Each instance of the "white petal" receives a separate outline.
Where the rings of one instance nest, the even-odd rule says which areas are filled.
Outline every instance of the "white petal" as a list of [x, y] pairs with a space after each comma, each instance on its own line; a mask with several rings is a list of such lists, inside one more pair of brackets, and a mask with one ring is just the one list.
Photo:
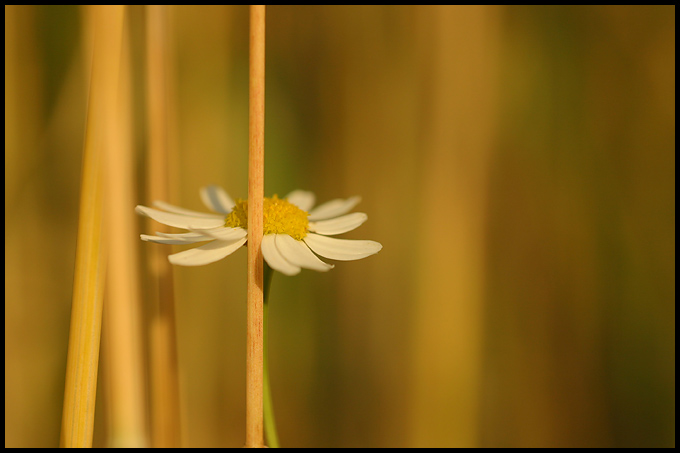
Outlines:
[[235, 251], [239, 248], [246, 242], [246, 237], [232, 242], [215, 240], [205, 245], [174, 254], [167, 257], [171, 263], [176, 265], [195, 266], [208, 264], [219, 260], [227, 256]]
[[213, 228], [225, 225], [224, 224], [224, 218], [210, 218], [189, 216], [181, 214], [170, 213], [139, 205], [135, 208], [136, 212], [149, 217], [163, 224], [174, 227], [187, 229], [190, 225], [197, 228]]
[[197, 238], [205, 238], [201, 240], [209, 240], [213, 238], [200, 233], [189, 232], [187, 233], [172, 233], [156, 232], [156, 235], [161, 237], [181, 240], [184, 239], [188, 243], [194, 242], [198, 242]]
[[212, 185], [201, 188], [200, 195], [203, 202], [206, 206], [216, 212], [224, 214], [228, 214], [234, 206], [235, 204], [231, 197], [220, 187], [215, 185]]
[[245, 237], [247, 234], [247, 230], [239, 227], [235, 228], [227, 227], [223, 227], [208, 229], [204, 229], [196, 228], [192, 225], [187, 228], [191, 231], [195, 233], [205, 235], [213, 239], [225, 241], [231, 241]]
[[336, 260], [344, 261], [361, 259], [376, 253], [382, 249], [382, 245], [378, 242], [367, 240], [352, 240], [332, 238], [312, 233], [308, 233], [304, 240], [307, 245], [316, 253], [324, 257]]
[[320, 234], [329, 235], [339, 234], [354, 230], [367, 220], [367, 214], [358, 212], [354, 213], [332, 219], [309, 223], [309, 230]]
[[224, 216], [219, 214], [205, 213], [200, 212], [187, 209], [172, 205], [172, 204], [161, 201], [154, 201], [153, 204], [157, 207], [166, 211], [181, 214], [187, 215], [195, 217], [218, 218], [224, 219]]
[[313, 192], [300, 190], [295, 190], [287, 195], [285, 198], [291, 203], [303, 210], [307, 212], [311, 209], [314, 204], [315, 200], [315, 195]]
[[275, 244], [275, 235], [270, 234], [264, 236], [262, 240], [262, 249], [263, 257], [271, 268], [289, 276], [298, 274], [301, 270], [301, 268], [290, 263], [280, 253]]
[[158, 236], [154, 236], [142, 234], [140, 236], [142, 240], [147, 241], [163, 244], [188, 244], [213, 240], [213, 238], [201, 235], [191, 238], [175, 238]]
[[346, 199], [335, 199], [320, 205], [309, 212], [309, 220], [314, 221], [328, 219], [343, 215], [350, 211], [353, 208], [360, 202], [361, 198], [357, 196]]
[[301, 241], [299, 241], [286, 234], [275, 234], [275, 241], [276, 247], [286, 260], [295, 265], [301, 267], [319, 271], [327, 271], [335, 266], [323, 262], [311, 252], [311, 250]]

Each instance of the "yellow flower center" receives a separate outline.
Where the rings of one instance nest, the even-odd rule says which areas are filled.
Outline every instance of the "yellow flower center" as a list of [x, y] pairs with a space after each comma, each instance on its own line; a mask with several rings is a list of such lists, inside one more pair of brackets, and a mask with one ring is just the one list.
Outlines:
[[[289, 202], [285, 199], [279, 199], [276, 194], [271, 198], [264, 198], [263, 207], [264, 224], [263, 229], [263, 234], [287, 234], [296, 239], [301, 240], [306, 236], [308, 225], [308, 213]], [[238, 199], [230, 214], [226, 217], [225, 226], [230, 227], [239, 227], [247, 229], [248, 225], [248, 204], [247, 200]]]

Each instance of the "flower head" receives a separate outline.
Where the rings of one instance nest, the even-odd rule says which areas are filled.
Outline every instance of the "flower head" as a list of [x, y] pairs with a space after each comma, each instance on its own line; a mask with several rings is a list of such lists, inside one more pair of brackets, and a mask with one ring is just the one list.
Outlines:
[[[335, 267], [320, 260], [316, 255], [330, 259], [343, 261], [360, 259], [376, 253], [382, 249], [382, 245], [376, 241], [339, 239], [328, 237], [354, 230], [368, 219], [365, 213], [347, 213], [361, 201], [359, 197], [332, 200], [314, 208], [315, 197], [312, 192], [295, 190], [282, 199], [275, 196], [264, 199], [262, 254], [270, 267], [287, 275], [295, 275], [303, 268], [325, 271]], [[248, 213], [247, 200], [233, 201], [223, 189], [217, 186], [208, 186], [201, 189], [201, 198], [205, 205], [216, 213], [203, 213], [178, 207], [161, 201], [153, 202], [158, 209], [140, 206], [135, 211], [166, 225], [184, 229], [189, 232], [172, 234], [157, 232], [155, 236], [141, 234], [142, 240], [166, 244], [189, 244], [201, 242], [209, 242], [201, 246], [170, 255], [169, 259], [172, 264], [191, 266], [208, 264], [219, 260], [231, 254], [247, 242]]]

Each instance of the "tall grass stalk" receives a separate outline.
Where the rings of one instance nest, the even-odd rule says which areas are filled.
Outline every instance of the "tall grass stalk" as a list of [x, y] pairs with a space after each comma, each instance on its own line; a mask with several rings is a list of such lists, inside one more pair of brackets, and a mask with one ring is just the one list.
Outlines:
[[136, 196], [132, 146], [132, 115], [130, 46], [127, 20], [122, 53], [119, 95], [111, 107], [113, 111], [111, 127], [117, 132], [109, 135], [105, 149], [104, 181], [105, 209], [104, 217], [107, 230], [107, 267], [106, 288], [103, 318], [103, 357], [106, 362], [102, 369], [105, 374], [104, 382], [107, 386], [108, 430], [108, 445], [112, 447], [144, 447], [148, 445], [146, 426], [147, 419], [146, 410], [145, 378], [142, 358], [143, 344], [141, 333], [141, 301], [139, 291], [139, 269], [137, 247], [137, 217], [130, 207], [134, 205]]
[[263, 258], [261, 250], [263, 231], [264, 165], [264, 125], [265, 103], [265, 5], [250, 5], [250, 29], [249, 100], [249, 168], [248, 203], [248, 260], [247, 283], [247, 345], [246, 368], [246, 447], [254, 448], [263, 447], [263, 388], [264, 384], [263, 309]]
[[94, 32], [94, 52], [82, 170], [75, 271], [69, 342], [66, 369], [65, 390], [60, 442], [63, 447], [91, 447], [93, 434], [103, 299], [105, 263], [105, 253], [103, 239], [103, 200], [102, 173], [103, 151], [109, 144], [108, 140], [112, 135], [111, 106], [115, 104], [119, 76], [123, 28], [124, 6], [96, 6], [86, 18], [91, 21]]
[[[157, 447], [180, 447], [181, 441], [180, 406], [176, 322], [172, 266], [166, 257], [172, 253], [170, 245], [161, 245], [149, 249], [149, 271], [153, 287], [150, 292], [151, 308], [150, 356], [152, 446]], [[146, 82], [148, 125], [148, 200], [172, 200], [169, 179], [172, 162], [170, 150], [169, 125], [174, 109], [170, 94], [171, 78], [168, 41], [168, 7], [160, 5], [146, 6]], [[155, 223], [152, 227], [159, 231], [170, 231], [165, 225]]]

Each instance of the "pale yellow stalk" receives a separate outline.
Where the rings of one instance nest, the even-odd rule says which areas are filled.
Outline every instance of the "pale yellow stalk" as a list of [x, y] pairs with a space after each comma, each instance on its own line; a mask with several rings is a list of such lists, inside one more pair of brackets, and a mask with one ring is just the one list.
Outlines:
[[91, 447], [92, 443], [101, 329], [102, 303], [105, 263], [103, 241], [103, 219], [102, 154], [112, 135], [111, 106], [115, 104], [117, 90], [123, 30], [124, 6], [96, 6], [87, 17], [91, 20], [94, 33], [94, 52], [83, 160], [74, 284], [61, 435], [61, 445], [65, 447]]
[[[149, 268], [152, 285], [150, 293], [151, 304], [150, 349], [152, 446], [157, 447], [179, 447], [181, 441], [180, 406], [175, 307], [172, 266], [166, 257], [172, 253], [171, 245], [160, 245], [149, 249]], [[172, 200], [169, 179], [171, 163], [170, 154], [169, 123], [173, 105], [169, 87], [171, 82], [168, 39], [168, 7], [155, 5], [146, 7], [147, 26], [146, 31], [146, 82], [148, 125], [148, 200]], [[154, 222], [153, 228], [157, 231], [169, 231], [168, 227]]]
[[105, 152], [104, 180], [106, 237], [107, 245], [107, 273], [104, 309], [103, 350], [102, 357], [107, 361], [103, 370], [108, 391], [106, 401], [108, 428], [108, 445], [112, 447], [144, 447], [148, 445], [146, 429], [146, 407], [145, 380], [143, 364], [143, 343], [141, 335], [141, 301], [139, 291], [139, 280], [137, 218], [131, 206], [135, 205], [136, 194], [132, 138], [132, 102], [129, 34], [125, 33], [122, 54], [119, 95], [114, 106], [111, 126], [115, 133], [109, 135]]
[[263, 447], [263, 385], [264, 379], [263, 316], [263, 258], [261, 250], [263, 231], [264, 165], [265, 64], [265, 5], [250, 5], [250, 57], [249, 80], [249, 169], [248, 214], [247, 332], [246, 395], [246, 447], [253, 448]]

